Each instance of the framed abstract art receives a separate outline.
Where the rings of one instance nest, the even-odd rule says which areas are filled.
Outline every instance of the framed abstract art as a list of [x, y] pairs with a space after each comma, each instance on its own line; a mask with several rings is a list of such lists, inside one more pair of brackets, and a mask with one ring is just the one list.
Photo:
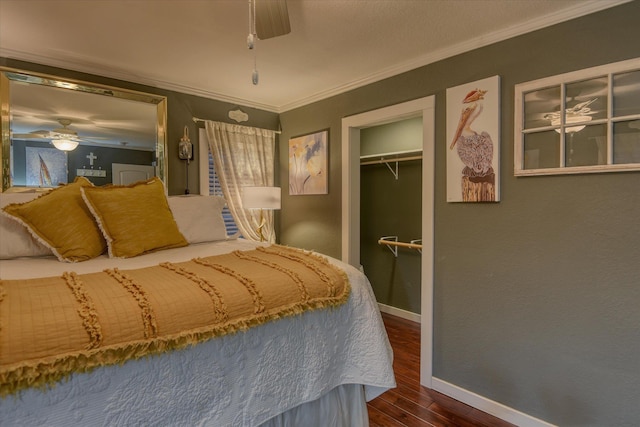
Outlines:
[[328, 194], [328, 130], [323, 130], [317, 132], [296, 137], [290, 139], [288, 156], [289, 166], [289, 195], [307, 195]]

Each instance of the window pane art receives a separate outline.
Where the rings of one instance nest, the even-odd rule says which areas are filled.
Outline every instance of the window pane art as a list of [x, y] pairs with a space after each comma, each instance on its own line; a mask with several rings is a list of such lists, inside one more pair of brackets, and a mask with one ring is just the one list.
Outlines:
[[567, 126], [576, 123], [583, 123], [595, 120], [607, 118], [608, 88], [608, 80], [607, 76], [571, 83], [565, 85], [565, 119]]
[[556, 86], [529, 92], [524, 95], [525, 110], [526, 114], [524, 117], [524, 129], [531, 129], [549, 126], [550, 122], [546, 116], [549, 112], [549, 105], [556, 106], [556, 109], [559, 109], [561, 102], [561, 89], [559, 85]]
[[571, 167], [589, 166], [600, 165], [606, 165], [607, 156], [606, 137], [607, 124], [601, 124], [587, 126], [579, 132], [569, 132], [565, 139], [565, 167]]
[[640, 99], [640, 70], [631, 72], [618, 74], [613, 76], [613, 89], [614, 109], [613, 113], [614, 117], [621, 117], [640, 114], [640, 102], [637, 101]]
[[560, 136], [556, 131], [550, 131], [526, 134], [524, 144], [524, 164], [526, 169], [541, 169], [556, 168], [560, 167], [561, 163]]
[[514, 175], [519, 176], [640, 170], [640, 58], [629, 60], [516, 85], [515, 98]]
[[615, 164], [640, 164], [640, 120], [636, 120], [632, 121], [620, 122], [614, 124], [613, 133], [613, 160]]

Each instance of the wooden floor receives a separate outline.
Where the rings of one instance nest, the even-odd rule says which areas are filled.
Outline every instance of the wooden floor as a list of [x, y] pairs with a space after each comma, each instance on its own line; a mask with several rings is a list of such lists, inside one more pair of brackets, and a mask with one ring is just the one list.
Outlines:
[[465, 427], [472, 426], [513, 427], [513, 425], [469, 406], [435, 391], [419, 385], [420, 324], [394, 316], [383, 313], [383, 318], [390, 341], [394, 351], [394, 371], [396, 379], [397, 388], [388, 391], [368, 403], [369, 418], [371, 427], [416, 426], [460, 426]]

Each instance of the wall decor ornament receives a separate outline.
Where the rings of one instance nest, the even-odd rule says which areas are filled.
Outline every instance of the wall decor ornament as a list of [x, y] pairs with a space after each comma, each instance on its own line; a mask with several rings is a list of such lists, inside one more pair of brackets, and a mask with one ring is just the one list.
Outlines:
[[325, 130], [289, 139], [289, 195], [297, 195], [328, 194], [328, 130]]
[[499, 193], [499, 156], [500, 80], [499, 75], [447, 89], [447, 202], [496, 202], [500, 200]]
[[514, 177], [534, 176], [640, 171], [640, 58], [632, 58], [618, 62], [605, 64], [521, 83], [514, 85]]

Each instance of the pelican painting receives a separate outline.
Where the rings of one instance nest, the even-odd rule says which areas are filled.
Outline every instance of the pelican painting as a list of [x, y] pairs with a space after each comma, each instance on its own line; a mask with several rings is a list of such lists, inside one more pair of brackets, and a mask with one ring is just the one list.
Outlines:
[[[497, 202], [498, 174], [497, 152], [499, 81], [497, 77], [447, 90], [448, 137], [447, 174], [448, 201], [476, 202]], [[484, 104], [489, 101], [489, 106]]]

